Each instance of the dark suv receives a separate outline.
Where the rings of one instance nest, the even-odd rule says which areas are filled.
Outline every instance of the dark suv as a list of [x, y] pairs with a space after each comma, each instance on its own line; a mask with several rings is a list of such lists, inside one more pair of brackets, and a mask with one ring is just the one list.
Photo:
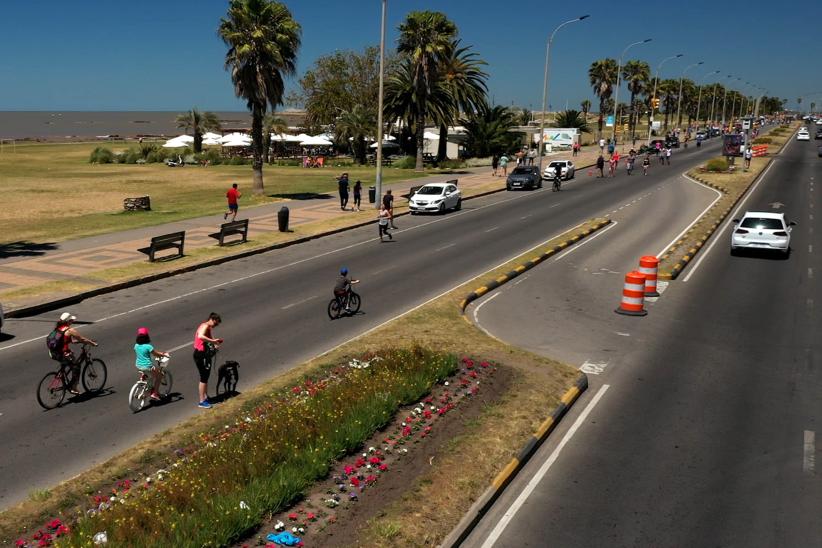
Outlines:
[[506, 183], [507, 190], [522, 189], [529, 189], [531, 190], [542, 187], [542, 179], [538, 166], [518, 166], [509, 174]]

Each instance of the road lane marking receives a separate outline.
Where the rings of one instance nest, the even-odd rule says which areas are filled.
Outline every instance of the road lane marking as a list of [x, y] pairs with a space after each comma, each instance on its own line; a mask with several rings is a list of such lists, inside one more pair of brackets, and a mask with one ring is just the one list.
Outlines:
[[[377, 241], [379, 238], [371, 238], [340, 248], [331, 250], [309, 257], [240, 277], [230, 281], [223, 282], [179, 295], [151, 303], [142, 306], [101, 318], [91, 323], [99, 323], [182, 299], [226, 286], [231, 285], [310, 261]], [[440, 222], [444, 222], [459, 216], [476, 212], [497, 205], [505, 204], [514, 200], [523, 199], [533, 194], [529, 193], [515, 196], [474, 208], [452, 213], [446, 217], [433, 220], [405, 229], [395, 232], [405, 232], [425, 227]], [[45, 333], [39, 336], [0, 347], [0, 352], [26, 344], [43, 340], [49, 333]], [[558, 236], [554, 237], [536, 246], [543, 245]], [[568, 230], [573, 230], [585, 223], [580, 224]], [[514, 258], [506, 260], [503, 265]], [[536, 192], [543, 192], [543, 190], [537, 190]]]
[[612, 221], [609, 226], [605, 228], [600, 230], [594, 235], [571, 247], [562, 253], [553, 260], [556, 262], [563, 258], [572, 252], [587, 244], [589, 242], [593, 240], [602, 234], [606, 232], [618, 224], [618, 221]]
[[706, 185], [690, 177], [684, 173], [681, 175], [688, 180], [716, 193], [717, 195], [716, 199], [709, 205], [686, 227], [668, 244], [656, 254], [656, 257], [660, 257], [689, 230], [690, 230], [715, 203], [723, 197], [721, 192]]
[[443, 251], [443, 250], [447, 249], [456, 245], [456, 243], [451, 243], [444, 246], [435, 249], [435, 252]]
[[810, 298], [807, 298], [806, 301], [806, 306], [808, 309], [812, 309], [814, 304], [814, 300]]
[[813, 270], [812, 268], [808, 268], [807, 270], [808, 274], [808, 278], [811, 279], [813, 278]]
[[494, 545], [517, 512], [529, 497], [559, 456], [560, 452], [586, 420], [588, 416], [601, 399], [610, 386], [606, 384], [602, 386], [574, 423], [551, 454], [502, 517], [481, 546], [485, 548], [490, 548]]
[[376, 271], [371, 276], [375, 276], [383, 273], [394, 268], [396, 268], [397, 264], [393, 264], [391, 265]]
[[286, 310], [295, 306], [302, 304], [318, 297], [320, 296], [318, 295], [315, 295], [311, 296], [291, 304], [284, 306], [280, 309], [285, 310]]
[[550, 206], [549, 205], [549, 209], [557, 207], [560, 205], [561, 205], [561, 203], [557, 203], [555, 204], [554, 204]]
[[813, 214], [809, 214], [809, 220], [813, 221], [812, 220], [814, 219]]
[[[744, 197], [739, 203], [733, 214], [728, 216], [722, 226], [714, 232], [711, 243], [699, 257], [684, 278], [682, 282], [688, 282], [692, 275], [696, 273], [704, 260], [710, 253], [713, 248], [716, 244], [721, 239], [719, 235], [725, 231], [735, 217], [736, 219], [739, 213], [747, 201], [755, 192], [758, 187], [765, 179], [771, 168], [777, 163], [775, 159], [762, 173], [758, 180], [748, 191]], [[784, 147], [787, 148], [793, 142], [791, 141]]]
[[485, 230], [484, 232], [487, 233], [495, 230], [499, 228], [499, 225], [495, 226]]
[[599, 375], [605, 372], [605, 370], [610, 362], [606, 361], [599, 362], [586, 360], [579, 368], [579, 370], [586, 374]]
[[813, 246], [814, 245], [810, 244], [808, 246], [808, 252], [810, 255], [813, 251]]
[[474, 323], [487, 335], [493, 338], [498, 341], [503, 342], [484, 328], [481, 324], [478, 318], [478, 313], [481, 308], [486, 304], [495, 298], [500, 295], [500, 292], [494, 292], [491, 296], [484, 300], [479, 305], [474, 308], [473, 313]]
[[629, 333], [619, 332], [615, 332], [618, 336], [629, 337], [630, 337], [630, 335]]
[[528, 214], [530, 215], [527, 215], [520, 217], [520, 220], [524, 220], [529, 218], [533, 215], [532, 214]]
[[804, 449], [803, 464], [803, 472], [809, 474], [813, 474], [815, 470], [815, 431], [804, 430], [803, 449]]

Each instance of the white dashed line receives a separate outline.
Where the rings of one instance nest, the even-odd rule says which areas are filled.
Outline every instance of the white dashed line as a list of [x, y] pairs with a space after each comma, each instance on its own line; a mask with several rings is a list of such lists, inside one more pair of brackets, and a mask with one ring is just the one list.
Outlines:
[[520, 220], [524, 220], [529, 218], [533, 215], [532, 214], [528, 214], [530, 215], [527, 215], [520, 217]]
[[438, 252], [447, 249], [456, 245], [456, 243], [451, 243], [449, 244], [448, 244], [439, 248], [435, 249], [435, 252]]
[[813, 474], [815, 469], [815, 432], [806, 430], [803, 437], [803, 472], [807, 474]]
[[318, 295], [315, 295], [311, 296], [291, 304], [284, 306], [280, 309], [285, 310], [286, 310], [295, 306], [302, 304], [318, 297], [320, 296]]
[[813, 278], [813, 270], [812, 268], [808, 268], [807, 270], [808, 274], [808, 278], [811, 279]]
[[483, 231], [486, 233], [493, 231], [499, 228], [499, 226], [495, 226]]
[[814, 245], [810, 244], [808, 246], [808, 252], [810, 255], [813, 251], [813, 246]]

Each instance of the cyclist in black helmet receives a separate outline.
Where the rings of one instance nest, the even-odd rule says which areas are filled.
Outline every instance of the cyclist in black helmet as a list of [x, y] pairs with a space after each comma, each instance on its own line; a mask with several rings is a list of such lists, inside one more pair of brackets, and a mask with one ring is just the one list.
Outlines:
[[338, 278], [334, 288], [334, 295], [338, 302], [340, 307], [344, 307], [346, 313], [351, 313], [349, 306], [348, 297], [351, 285], [359, 282], [359, 280], [351, 279], [348, 275], [349, 273], [347, 267], [342, 267]]

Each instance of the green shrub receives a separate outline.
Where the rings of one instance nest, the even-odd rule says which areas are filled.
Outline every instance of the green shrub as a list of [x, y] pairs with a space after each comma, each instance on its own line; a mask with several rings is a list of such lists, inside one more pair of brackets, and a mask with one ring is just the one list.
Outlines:
[[753, 144], [770, 144], [774, 141], [769, 137], [759, 137], [753, 140]]
[[132, 148], [122, 153], [123, 163], [130, 164], [136, 164], [137, 160], [144, 159], [140, 151]]
[[230, 165], [247, 165], [251, 162], [249, 161], [251, 160], [240, 157], [232, 157], [227, 163]]
[[442, 169], [458, 169], [466, 167], [465, 161], [461, 160], [455, 160], [449, 159], [443, 161], [438, 164], [438, 167]]
[[281, 166], [294, 166], [298, 167], [302, 165], [302, 161], [299, 159], [277, 159], [274, 165]]
[[393, 162], [392, 166], [399, 169], [411, 169], [415, 168], [416, 164], [416, 159], [411, 156], [405, 156]]
[[106, 164], [114, 163], [116, 159], [114, 153], [110, 149], [103, 147], [96, 147], [92, 152], [89, 159], [89, 163]]
[[727, 171], [728, 167], [728, 163], [726, 159], [722, 157], [709, 160], [706, 165], [706, 170], [710, 172], [722, 172]]

